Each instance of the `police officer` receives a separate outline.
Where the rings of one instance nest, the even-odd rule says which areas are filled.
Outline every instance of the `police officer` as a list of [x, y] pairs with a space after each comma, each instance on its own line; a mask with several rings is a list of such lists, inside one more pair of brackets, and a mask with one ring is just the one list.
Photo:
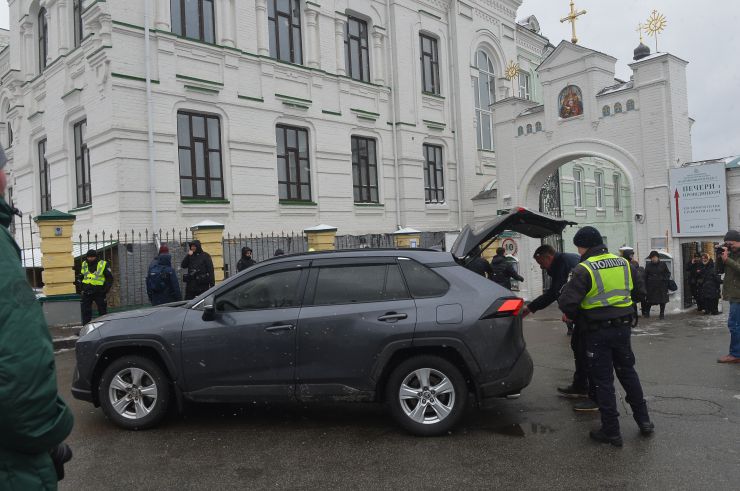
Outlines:
[[113, 284], [113, 275], [105, 260], [99, 260], [97, 252], [91, 248], [86, 255], [86, 260], [82, 263], [79, 283], [81, 286], [81, 303], [82, 325], [89, 323], [92, 319], [92, 304], [95, 303], [100, 316], [107, 314], [107, 307], [106, 296], [110, 290]]
[[631, 327], [633, 320], [632, 297], [633, 284], [630, 266], [626, 260], [608, 252], [600, 233], [593, 227], [587, 226], [577, 231], [574, 240], [583, 261], [573, 270], [571, 279], [564, 288], [558, 300], [558, 304], [566, 319], [575, 319], [578, 328], [584, 328], [587, 351], [589, 378], [601, 416], [601, 428], [590, 432], [590, 437], [599, 442], [621, 447], [622, 439], [619, 427], [618, 412], [613, 379], [615, 372], [626, 393], [626, 400], [631, 406], [634, 418], [643, 436], [650, 436], [654, 431], [654, 426], [650, 419], [638, 375], [634, 368], [635, 357], [630, 344]]

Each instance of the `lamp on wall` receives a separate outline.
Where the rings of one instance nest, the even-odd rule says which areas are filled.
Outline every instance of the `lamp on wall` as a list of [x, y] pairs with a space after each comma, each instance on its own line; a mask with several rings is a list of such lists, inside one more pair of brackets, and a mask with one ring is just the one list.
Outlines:
[[640, 213], [635, 213], [634, 217], [635, 221], [641, 224], [644, 223], [645, 219], [644, 214]]

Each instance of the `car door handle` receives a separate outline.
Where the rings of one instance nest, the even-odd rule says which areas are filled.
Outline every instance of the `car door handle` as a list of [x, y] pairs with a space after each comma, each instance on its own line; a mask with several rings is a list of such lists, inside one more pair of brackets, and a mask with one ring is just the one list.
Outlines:
[[295, 326], [291, 324], [287, 324], [285, 325], [276, 325], [265, 328], [265, 331], [269, 332], [290, 331], [294, 330]]
[[378, 318], [378, 321], [385, 322], [391, 322], [391, 323], [406, 319], [408, 318], [408, 315], [404, 313], [398, 313], [390, 312]]

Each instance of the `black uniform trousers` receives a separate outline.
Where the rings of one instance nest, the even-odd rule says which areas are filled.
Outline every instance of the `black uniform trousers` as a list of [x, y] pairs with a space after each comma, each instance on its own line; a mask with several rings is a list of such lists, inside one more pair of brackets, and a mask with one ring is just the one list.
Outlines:
[[96, 289], [92, 290], [83, 290], [81, 297], [81, 310], [82, 324], [83, 326], [91, 321], [93, 317], [92, 312], [92, 306], [95, 302], [99, 316], [107, 314], [106, 292], [102, 289]]
[[635, 357], [631, 347], [631, 328], [627, 319], [623, 321], [613, 321], [609, 327], [601, 327], [589, 326], [585, 333], [587, 352], [589, 376], [595, 393], [601, 416], [602, 431], [609, 436], [616, 436], [620, 434], [619, 423], [618, 419], [619, 415], [614, 386], [614, 372], [626, 393], [626, 402], [631, 406], [634, 419], [639, 424], [650, 420], [639, 377], [634, 367], [635, 363]]
[[588, 359], [586, 355], [587, 349], [585, 332], [586, 326], [579, 321], [575, 322], [573, 331], [570, 338], [572, 351], [574, 355], [575, 369], [573, 377], [573, 387], [584, 392], [589, 392], [589, 396], [594, 399], [590, 386], [588, 378]]

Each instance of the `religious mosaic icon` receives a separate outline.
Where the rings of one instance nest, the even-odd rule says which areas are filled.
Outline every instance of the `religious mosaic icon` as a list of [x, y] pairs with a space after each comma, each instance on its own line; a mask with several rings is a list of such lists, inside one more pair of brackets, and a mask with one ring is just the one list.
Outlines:
[[583, 111], [582, 92], [577, 86], [569, 85], [562, 90], [559, 97], [559, 105], [560, 109], [559, 112], [560, 118], [565, 119], [582, 115]]

